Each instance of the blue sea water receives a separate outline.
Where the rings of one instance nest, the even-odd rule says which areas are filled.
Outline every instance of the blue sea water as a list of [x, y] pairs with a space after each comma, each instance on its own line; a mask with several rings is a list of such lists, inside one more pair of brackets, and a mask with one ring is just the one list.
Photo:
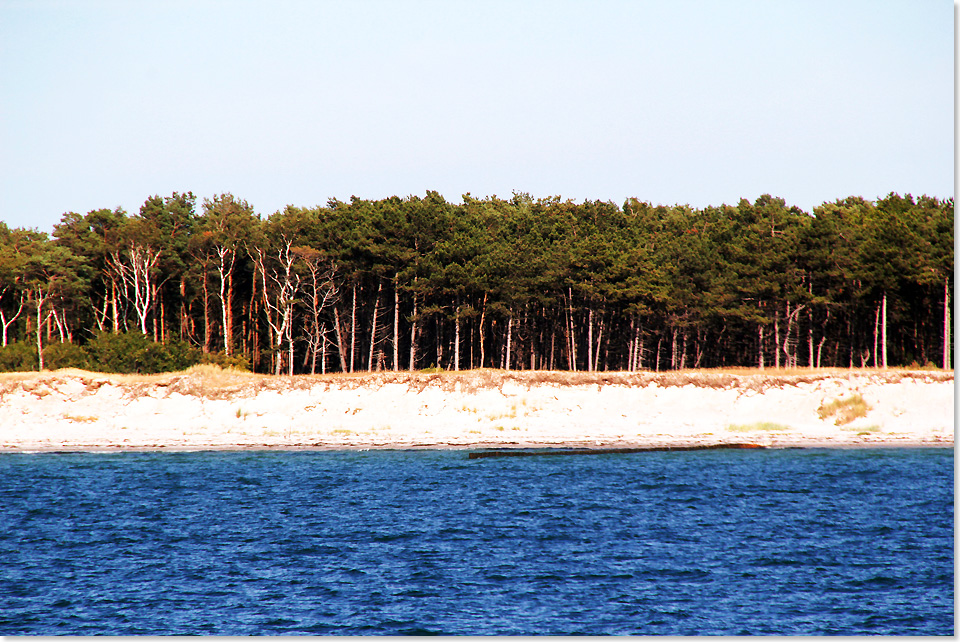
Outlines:
[[780, 450], [667, 452], [468, 460], [465, 451], [0, 454], [0, 635], [289, 635], [370, 634], [565, 635], [588, 634], [679, 635], [733, 634], [953, 635], [954, 631], [953, 451], [949, 449], [887, 449], [879, 450]]

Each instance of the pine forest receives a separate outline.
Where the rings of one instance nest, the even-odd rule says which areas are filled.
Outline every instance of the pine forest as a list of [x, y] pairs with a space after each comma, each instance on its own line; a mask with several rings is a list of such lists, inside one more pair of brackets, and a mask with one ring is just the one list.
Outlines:
[[657, 371], [698, 368], [950, 367], [954, 236], [953, 200], [892, 194], [874, 201], [853, 197], [822, 204], [808, 213], [770, 196], [707, 208], [655, 205], [632, 198], [623, 203], [535, 198], [520, 192], [509, 198], [463, 196], [460, 204], [429, 191], [422, 197], [331, 200], [323, 207], [289, 207], [262, 217], [247, 202], [226, 192], [199, 203], [191, 192], [149, 197], [134, 216], [119, 208], [64, 214], [51, 234], [0, 224], [0, 369], [9, 371], [77, 367], [108, 372], [158, 372], [209, 362], [273, 374], [485, 368], [590, 371]]

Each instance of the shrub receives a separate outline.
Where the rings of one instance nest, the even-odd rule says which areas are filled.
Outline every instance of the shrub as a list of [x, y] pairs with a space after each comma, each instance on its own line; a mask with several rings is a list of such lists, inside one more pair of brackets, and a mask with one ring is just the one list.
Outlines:
[[64, 368], [72, 368], [89, 369], [89, 357], [85, 350], [77, 344], [56, 342], [44, 346], [44, 365], [46, 369], [54, 370]]
[[222, 352], [204, 354], [199, 352], [198, 359], [195, 364], [216, 365], [224, 369], [231, 369], [250, 372], [250, 359], [245, 355], [235, 355], [229, 356]]
[[104, 372], [121, 373], [138, 373], [147, 374], [182, 370], [199, 362], [201, 358], [199, 351], [179, 339], [175, 339], [166, 344], [157, 343], [137, 330], [120, 334], [114, 334], [110, 332], [98, 332], [86, 347], [91, 369]]
[[36, 371], [38, 368], [38, 360], [36, 346], [32, 341], [18, 341], [11, 343], [4, 347], [0, 347], [0, 371], [7, 372], [17, 372]]

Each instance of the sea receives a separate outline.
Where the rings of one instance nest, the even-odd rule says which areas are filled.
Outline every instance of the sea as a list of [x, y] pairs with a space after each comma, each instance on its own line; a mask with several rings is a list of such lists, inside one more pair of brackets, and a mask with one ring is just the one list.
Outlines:
[[309, 451], [49, 453], [0, 454], [0, 635], [671, 635], [954, 635], [954, 452], [948, 448], [792, 449], [657, 452], [469, 459], [467, 451]]

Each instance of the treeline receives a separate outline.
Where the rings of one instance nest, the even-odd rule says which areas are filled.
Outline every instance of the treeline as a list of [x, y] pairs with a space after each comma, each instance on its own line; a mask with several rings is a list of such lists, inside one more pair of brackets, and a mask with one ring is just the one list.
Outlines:
[[[661, 206], [629, 198], [622, 206], [600, 201], [574, 202], [515, 193], [511, 199], [464, 197], [459, 204], [428, 191], [424, 197], [330, 200], [324, 207], [292, 207], [262, 219], [247, 202], [225, 193], [197, 204], [193, 193], [148, 198], [135, 216], [118, 209], [65, 214], [51, 234], [0, 225], [0, 368], [31, 369], [70, 366], [145, 371], [207, 360], [280, 374], [438, 368], [649, 370], [738, 366], [771, 367], [950, 366], [953, 271], [953, 200], [893, 194], [873, 202], [856, 196], [824, 204], [807, 213], [772, 196], [717, 207]], [[124, 346], [154, 355], [138, 362]]]

